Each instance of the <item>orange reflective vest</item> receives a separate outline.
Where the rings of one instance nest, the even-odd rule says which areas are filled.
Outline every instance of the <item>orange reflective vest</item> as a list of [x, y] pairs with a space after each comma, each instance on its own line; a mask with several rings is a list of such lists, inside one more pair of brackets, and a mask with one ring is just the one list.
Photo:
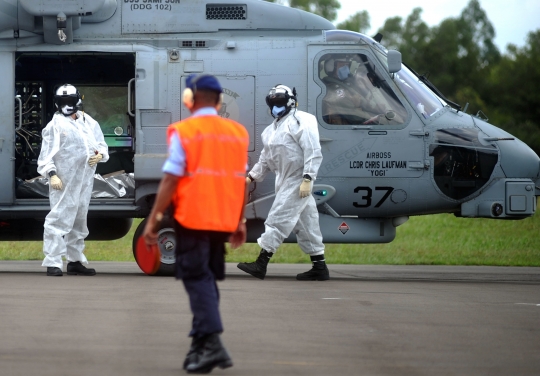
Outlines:
[[174, 217], [183, 226], [189, 229], [233, 232], [237, 229], [244, 199], [245, 183], [249, 137], [245, 128], [237, 122], [214, 115], [208, 115], [188, 118], [170, 125], [168, 129], [168, 138], [169, 142], [173, 133], [178, 132], [185, 154], [186, 162], [184, 175], [179, 180], [173, 200], [175, 210]]

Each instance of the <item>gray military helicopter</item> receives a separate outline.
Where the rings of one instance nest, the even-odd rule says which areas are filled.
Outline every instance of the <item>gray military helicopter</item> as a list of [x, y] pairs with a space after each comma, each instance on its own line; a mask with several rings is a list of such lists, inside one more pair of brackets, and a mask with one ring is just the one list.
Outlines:
[[[324, 159], [313, 191], [320, 213], [320, 221], [325, 243], [385, 243], [394, 240], [397, 227], [414, 215], [449, 213], [468, 218], [521, 219], [535, 214], [540, 170], [540, 159], [526, 144], [488, 122], [481, 112], [472, 116], [450, 101], [425, 78], [401, 62], [400, 52], [385, 49], [379, 36], [373, 38], [354, 32], [338, 30], [327, 20], [303, 11], [259, 0], [76, 0], [68, 2], [53, 0], [5, 0], [0, 3], [0, 69], [3, 83], [0, 87], [0, 165], [3, 178], [0, 182], [0, 240], [42, 240], [43, 220], [49, 210], [49, 202], [32, 183], [42, 184], [35, 169], [41, 142], [41, 130], [53, 116], [53, 91], [64, 82], [74, 84], [84, 96], [84, 109], [100, 122], [110, 148], [111, 160], [99, 166], [98, 173], [104, 178], [97, 183], [89, 212], [90, 239], [118, 239], [127, 233], [134, 218], [144, 218], [150, 212], [167, 152], [166, 126], [189, 115], [180, 100], [187, 75], [194, 73], [216, 74], [225, 89], [222, 115], [243, 123], [250, 135], [249, 162], [253, 166], [261, 152], [260, 133], [272, 120], [264, 99], [272, 86], [282, 83], [295, 88], [300, 109], [317, 116]], [[248, 241], [255, 241], [261, 232], [274, 197], [274, 181], [269, 178], [253, 187], [246, 210], [248, 221]], [[173, 272], [175, 240], [170, 221], [164, 221], [160, 233], [161, 266], [158, 275]], [[107, 195], [97, 189], [100, 185], [114, 186], [116, 194]], [[142, 230], [144, 220], [135, 233], [134, 245]], [[130, 182], [120, 186], [123, 178]]]

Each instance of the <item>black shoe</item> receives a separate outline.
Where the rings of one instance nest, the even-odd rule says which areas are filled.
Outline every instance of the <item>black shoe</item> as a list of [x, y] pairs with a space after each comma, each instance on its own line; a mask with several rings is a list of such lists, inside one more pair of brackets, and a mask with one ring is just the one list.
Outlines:
[[267, 266], [271, 257], [274, 254], [263, 249], [262, 249], [256, 261], [251, 263], [239, 263], [237, 266], [238, 268], [251, 275], [262, 280], [264, 280], [267, 270]]
[[185, 371], [189, 365], [197, 363], [204, 350], [204, 337], [193, 337], [191, 345], [189, 350], [184, 361], [183, 368]]
[[47, 267], [47, 276], [63, 276], [63, 273], [61, 269], [57, 267]]
[[297, 280], [304, 281], [320, 281], [329, 280], [329, 271], [324, 261], [313, 262], [312, 269], [306, 272], [298, 274], [296, 277]]
[[82, 265], [80, 261], [76, 261], [78, 262], [69, 262], [67, 265], [67, 274], [70, 275], [82, 275], [91, 276], [96, 275], [96, 273], [95, 269], [91, 269], [87, 268], [83, 265]]
[[213, 368], [218, 367], [223, 369], [233, 366], [232, 360], [227, 351], [222, 344], [218, 333], [214, 333], [203, 337], [204, 342], [203, 351], [196, 363], [189, 364], [186, 369], [188, 373], [192, 373], [203, 374], [211, 372]]

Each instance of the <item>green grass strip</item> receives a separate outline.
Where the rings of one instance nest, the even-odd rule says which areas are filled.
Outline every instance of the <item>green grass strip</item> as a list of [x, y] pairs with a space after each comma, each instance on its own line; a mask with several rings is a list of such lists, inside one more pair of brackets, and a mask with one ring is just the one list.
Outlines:
[[[391, 265], [484, 265], [507, 266], [540, 266], [540, 238], [537, 233], [540, 226], [540, 217], [536, 216], [518, 221], [457, 218], [450, 214], [433, 215], [414, 217], [397, 229], [396, 240], [387, 244], [326, 244], [326, 259], [329, 264], [368, 264]], [[124, 238], [113, 241], [87, 241], [85, 255], [91, 261], [134, 261], [131, 247], [133, 232], [141, 220], [137, 218], [131, 230]], [[0, 260], [39, 260], [43, 259], [42, 242], [0, 242]], [[296, 244], [283, 244], [270, 262], [279, 263], [309, 263], [309, 257], [302, 252]], [[227, 262], [237, 262], [254, 261], [259, 252], [258, 244], [247, 244], [236, 250], [228, 250]]]

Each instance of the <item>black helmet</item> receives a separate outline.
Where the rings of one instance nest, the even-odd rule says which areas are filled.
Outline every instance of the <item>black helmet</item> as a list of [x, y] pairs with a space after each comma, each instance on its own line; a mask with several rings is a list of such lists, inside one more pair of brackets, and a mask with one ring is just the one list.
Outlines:
[[279, 107], [285, 107], [289, 109], [296, 106], [297, 100], [295, 87], [292, 91], [289, 87], [279, 84], [271, 89], [266, 97], [266, 102], [271, 111], [274, 106]]

